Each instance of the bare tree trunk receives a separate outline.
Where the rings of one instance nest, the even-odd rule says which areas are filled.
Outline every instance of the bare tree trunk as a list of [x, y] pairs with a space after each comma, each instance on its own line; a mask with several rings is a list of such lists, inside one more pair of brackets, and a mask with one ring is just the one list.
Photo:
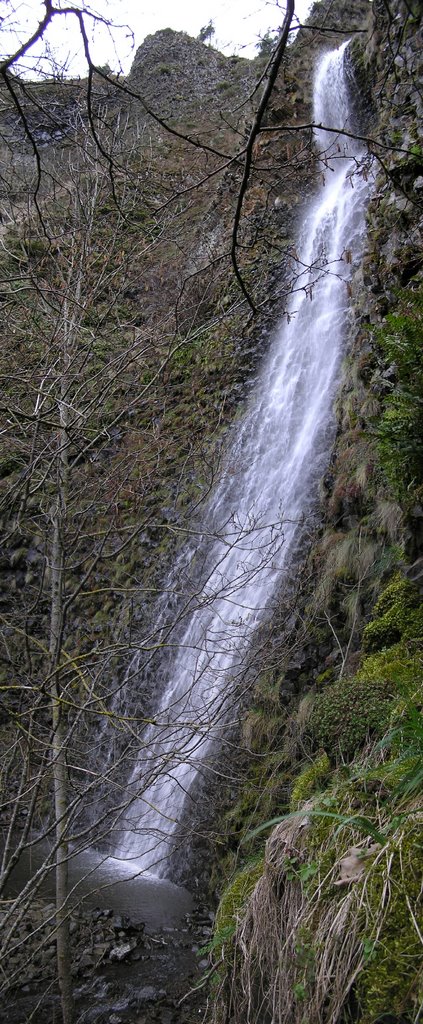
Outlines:
[[63, 596], [63, 578], [64, 562], [61, 523], [62, 515], [60, 487], [53, 519], [53, 538], [51, 552], [51, 603], [50, 651], [52, 668], [51, 690], [53, 739], [52, 744], [52, 762], [57, 849], [56, 854], [56, 909], [57, 965], [63, 1017], [63, 1024], [73, 1024], [73, 1008], [69, 922], [67, 903], [68, 889], [68, 845], [66, 836], [68, 795], [66, 755], [66, 722], [61, 702], [58, 658], [61, 644]]
[[52, 514], [51, 575], [50, 660], [51, 671], [52, 741], [52, 761], [56, 839], [57, 843], [55, 880], [56, 884], [56, 912], [57, 966], [63, 1018], [63, 1024], [73, 1024], [74, 1014], [72, 984], [68, 897], [68, 781], [66, 755], [67, 751], [67, 717], [61, 694], [60, 659], [63, 639], [64, 617], [65, 528], [69, 475], [68, 440], [68, 409], [66, 398], [69, 351], [68, 347], [70, 326], [67, 300], [63, 307], [63, 361], [60, 387], [59, 412], [60, 428], [58, 436], [57, 469], [57, 488], [55, 504]]

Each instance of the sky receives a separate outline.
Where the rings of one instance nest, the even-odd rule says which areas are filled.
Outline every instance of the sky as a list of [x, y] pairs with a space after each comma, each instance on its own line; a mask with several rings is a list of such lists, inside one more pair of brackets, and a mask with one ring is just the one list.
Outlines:
[[[127, 73], [131, 65], [135, 50], [147, 35], [168, 27], [197, 36], [202, 28], [212, 20], [215, 28], [213, 46], [228, 54], [236, 53], [253, 58], [258, 37], [269, 29], [276, 30], [282, 23], [285, 7], [283, 0], [155, 0], [84, 0], [73, 0], [72, 5], [97, 14], [111, 21], [115, 27], [111, 29], [97, 25], [89, 33], [92, 59], [100, 66], [109, 65], [112, 71]], [[13, 52], [17, 43], [27, 39], [43, 16], [44, 6], [41, 0], [0, 0], [0, 18], [2, 22], [0, 36], [0, 50], [2, 54]], [[45, 37], [45, 41], [64, 73], [84, 75], [85, 69], [76, 18], [67, 15], [56, 18]], [[311, 5], [311, 0], [296, 0], [296, 15], [304, 20]], [[39, 46], [25, 62], [32, 68], [41, 50]], [[68, 6], [66, 0], [55, 0], [55, 7]]]

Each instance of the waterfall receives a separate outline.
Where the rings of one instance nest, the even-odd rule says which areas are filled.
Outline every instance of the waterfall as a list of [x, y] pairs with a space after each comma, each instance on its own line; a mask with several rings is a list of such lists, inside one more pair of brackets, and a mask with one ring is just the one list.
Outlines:
[[[189, 602], [190, 613], [179, 633], [175, 654], [168, 660], [167, 672], [151, 725], [146, 728], [128, 785], [129, 808], [126, 812], [116, 856], [134, 862], [137, 870], [149, 870], [160, 876], [166, 874], [166, 860], [195, 781], [216, 746], [243, 670], [250, 641], [287, 569], [305, 519], [316, 502], [318, 483], [327, 463], [334, 429], [332, 407], [348, 319], [348, 284], [352, 265], [359, 257], [364, 228], [365, 202], [369, 187], [359, 169], [364, 155], [343, 136], [319, 129], [315, 140], [323, 162], [324, 180], [320, 193], [306, 210], [297, 247], [300, 271], [295, 281], [287, 318], [276, 334], [243, 420], [235, 426], [225, 467], [204, 515], [203, 534], [215, 538], [209, 544], [201, 588]], [[323, 57], [315, 77], [315, 123], [348, 129], [348, 88], [344, 68], [345, 45]], [[176, 580], [195, 553], [195, 543], [181, 554], [173, 575]], [[136, 662], [131, 667], [132, 678], [138, 669]], [[163, 604], [160, 615], [167, 620]]]

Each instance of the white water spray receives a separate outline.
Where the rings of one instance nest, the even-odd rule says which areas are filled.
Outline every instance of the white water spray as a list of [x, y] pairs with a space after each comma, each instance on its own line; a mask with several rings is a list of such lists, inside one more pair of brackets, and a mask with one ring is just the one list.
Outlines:
[[[216, 744], [254, 632], [288, 568], [302, 523], [316, 501], [318, 482], [327, 463], [333, 432], [332, 406], [348, 317], [348, 286], [352, 263], [360, 254], [368, 185], [359, 170], [362, 153], [334, 132], [317, 131], [317, 148], [326, 153], [323, 185], [320, 194], [306, 212], [298, 244], [301, 273], [296, 281], [287, 322], [278, 330], [245, 417], [236, 432], [224, 472], [206, 510], [206, 531], [217, 537], [209, 553], [209, 570], [172, 662], [152, 724], [145, 731], [127, 792], [134, 799], [125, 817], [117, 856], [131, 861], [137, 869], [164, 875], [173, 834], [185, 812], [195, 780]], [[348, 95], [344, 69], [344, 47], [323, 57], [315, 82], [315, 122], [348, 130]]]

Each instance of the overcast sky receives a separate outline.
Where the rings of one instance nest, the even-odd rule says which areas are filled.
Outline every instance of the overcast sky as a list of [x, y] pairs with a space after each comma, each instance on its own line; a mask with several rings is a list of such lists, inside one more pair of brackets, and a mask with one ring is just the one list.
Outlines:
[[[226, 53], [237, 53], [250, 57], [255, 55], [255, 46], [259, 36], [279, 27], [283, 19], [285, 4], [276, 0], [155, 0], [94, 0], [90, 3], [83, 0], [73, 0], [73, 4], [109, 19], [116, 27], [109, 31], [96, 25], [92, 34], [91, 49], [93, 59], [100, 65], [109, 64], [113, 71], [128, 71], [133, 58], [132, 37], [125, 25], [130, 26], [135, 38], [135, 50], [147, 35], [167, 27], [185, 31], [194, 36], [212, 19], [216, 31], [212, 45]], [[1, 53], [10, 53], [17, 40], [23, 41], [32, 33], [43, 14], [44, 8], [40, 0], [0, 0], [0, 17], [4, 19], [1, 46]], [[62, 66], [66, 66], [74, 75], [85, 73], [75, 16], [55, 18], [55, 23], [49, 30], [45, 40]], [[304, 19], [311, 5], [311, 0], [296, 0], [296, 13], [300, 19]], [[67, 6], [66, 0], [55, 0], [55, 6]], [[31, 63], [36, 59], [34, 50]], [[9, 34], [12, 27], [15, 35]]]

